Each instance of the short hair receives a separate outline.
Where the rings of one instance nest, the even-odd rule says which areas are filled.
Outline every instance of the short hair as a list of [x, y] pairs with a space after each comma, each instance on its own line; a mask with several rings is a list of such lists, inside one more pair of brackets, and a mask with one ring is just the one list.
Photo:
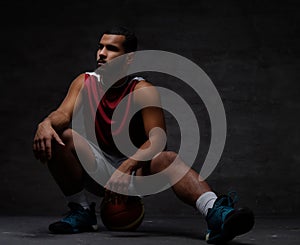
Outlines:
[[137, 42], [138, 44], [137, 38], [134, 32], [125, 27], [121, 26], [115, 26], [117, 27], [113, 27], [102, 32], [100, 39], [104, 34], [121, 35], [125, 36], [125, 42], [124, 40], [123, 45], [125, 52], [126, 53], [133, 52], [137, 50]]

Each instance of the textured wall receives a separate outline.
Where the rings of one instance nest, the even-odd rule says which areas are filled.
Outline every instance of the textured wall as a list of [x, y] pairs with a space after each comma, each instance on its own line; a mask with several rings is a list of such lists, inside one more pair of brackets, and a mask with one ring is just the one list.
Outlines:
[[[135, 30], [140, 40], [140, 49], [159, 49], [178, 53], [197, 63], [209, 75], [219, 92], [225, 106], [228, 128], [226, 145], [218, 167], [208, 179], [213, 188], [221, 193], [236, 189], [240, 196], [240, 205], [245, 204], [253, 208], [258, 215], [285, 214], [299, 214], [299, 192], [300, 182], [298, 177], [300, 156], [299, 149], [300, 66], [299, 47], [300, 40], [299, 11], [296, 0], [278, 1], [243, 1], [233, 0], [219, 1], [215, 0], [197, 1], [137, 1], [102, 1], [62, 1], [58, 3], [39, 1], [13, 1], [8, 5], [1, 2], [1, 9], [9, 13], [9, 17], [1, 17], [1, 68], [0, 76], [1, 128], [0, 191], [1, 195], [0, 214], [57, 214], [65, 210], [64, 198], [45, 167], [37, 162], [32, 155], [31, 144], [36, 124], [60, 103], [72, 79], [83, 71], [94, 69], [96, 44], [100, 33], [103, 29], [115, 24], [125, 25]], [[200, 152], [194, 167], [199, 170], [206, 153], [209, 141], [209, 121], [201, 100], [175, 83], [171, 78], [154, 74], [150, 78], [154, 83], [165, 84], [178, 90], [193, 106], [199, 120], [202, 138]], [[194, 214], [194, 210], [183, 204], [169, 190], [145, 199], [148, 214], [162, 214], [179, 215]], [[169, 131], [172, 138], [172, 142], [176, 142], [177, 134], [171, 132], [175, 127], [170, 119]]]

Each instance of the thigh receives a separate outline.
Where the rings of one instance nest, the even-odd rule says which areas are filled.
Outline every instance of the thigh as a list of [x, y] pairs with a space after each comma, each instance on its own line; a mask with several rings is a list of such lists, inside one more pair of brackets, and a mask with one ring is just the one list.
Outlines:
[[78, 159], [82, 166], [84, 171], [84, 179], [85, 189], [94, 194], [100, 196], [104, 196], [104, 189], [103, 187], [106, 183], [112, 174], [112, 170], [106, 160], [101, 151], [97, 146], [86, 139], [73, 130], [72, 132], [73, 138], [74, 149], [78, 158]]
[[104, 187], [100, 184], [86, 172], [85, 171], [84, 177], [85, 189], [91, 193], [92, 193], [97, 196], [102, 197], [105, 195], [105, 191]]
[[95, 168], [96, 170], [96, 162], [95, 155], [88, 141], [82, 136], [76, 132], [77, 131], [72, 130], [73, 149], [79, 161], [86, 171], [93, 171]]
[[140, 176], [144, 176], [156, 174], [166, 169], [167, 168], [173, 163], [177, 156], [177, 154], [173, 152], [169, 151], [164, 151], [149, 161], [145, 162], [140, 169], [139, 168], [136, 175]]

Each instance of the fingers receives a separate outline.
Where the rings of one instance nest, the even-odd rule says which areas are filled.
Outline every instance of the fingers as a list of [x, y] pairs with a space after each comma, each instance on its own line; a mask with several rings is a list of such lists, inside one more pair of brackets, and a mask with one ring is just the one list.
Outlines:
[[[49, 160], [51, 159], [49, 158], [48, 157], [47, 153], [46, 148], [50, 148], [47, 146], [46, 145], [50, 144], [45, 142], [47, 142], [47, 140], [38, 140], [37, 144], [35, 144], [39, 147], [38, 148], [37, 152], [38, 158], [42, 163], [46, 163], [48, 159]], [[50, 149], [51, 151], [51, 148]], [[49, 152], [49, 149], [48, 150]]]
[[[43, 143], [45, 144], [41, 147], [42, 153], [43, 158], [46, 160], [46, 161], [51, 159], [52, 157], [52, 140], [50, 139], [45, 139]], [[59, 144], [63, 146], [65, 146], [65, 145], [61, 139], [58, 135], [59, 134], [54, 133], [53, 136], [53, 137], [58, 143]]]
[[46, 160], [50, 160], [52, 157], [51, 141], [52, 140], [46, 140], [44, 141], [45, 149], [45, 157], [48, 159]]
[[35, 139], [33, 143], [33, 152], [36, 159], [39, 160], [43, 162], [45, 161], [44, 158], [45, 160], [45, 155], [44, 150], [45, 152], [45, 146], [43, 141], [41, 140]]
[[39, 150], [38, 141], [34, 140], [33, 143], [33, 152], [36, 159], [39, 160], [39, 156], [38, 152]]
[[40, 152], [39, 150], [40, 160], [44, 163], [47, 159], [45, 151], [45, 145], [44, 140], [40, 140], [39, 142], [39, 146]]
[[129, 177], [125, 174], [121, 175], [123, 176], [112, 176], [110, 180], [109, 180], [105, 186], [106, 190], [111, 192], [126, 195], [128, 194], [128, 190], [130, 182], [129, 180], [130, 176]]
[[65, 145], [62, 140], [58, 135], [59, 134], [55, 133], [54, 132], [53, 137], [60, 145], [65, 146]]
[[53, 137], [40, 138], [36, 136], [33, 143], [33, 152], [36, 159], [39, 160], [44, 163], [48, 161], [52, 158], [52, 139], [54, 139], [59, 145], [64, 146], [66, 146], [65, 145], [59, 136], [55, 133], [51, 136]]
[[105, 197], [105, 202], [110, 202], [114, 204], [119, 204], [123, 202], [126, 202], [128, 198], [128, 196], [126, 195], [121, 194], [113, 192], [107, 189], [105, 189], [105, 194], [104, 199]]

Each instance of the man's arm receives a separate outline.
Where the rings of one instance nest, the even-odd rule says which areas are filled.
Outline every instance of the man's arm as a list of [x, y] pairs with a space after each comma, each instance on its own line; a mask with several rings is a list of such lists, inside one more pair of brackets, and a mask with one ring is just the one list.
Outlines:
[[52, 155], [52, 151], [51, 146], [52, 140], [56, 140], [58, 144], [65, 146], [58, 134], [62, 130], [68, 126], [72, 119], [73, 112], [78, 103], [76, 101], [83, 86], [84, 82], [84, 74], [81, 74], [72, 82], [69, 88], [68, 92], [66, 96], [58, 108], [47, 116], [43, 121], [39, 123], [34, 137], [33, 146], [33, 150], [35, 157], [43, 162], [51, 159]]
[[145, 132], [149, 139], [137, 150], [137, 152], [121, 164], [117, 171], [113, 174], [108, 182], [105, 187], [115, 192], [120, 192], [124, 193], [128, 187], [129, 183], [128, 175], [130, 175], [133, 171], [142, 166], [143, 163], [152, 158], [163, 150], [165, 146], [166, 140], [166, 129], [164, 116], [163, 111], [161, 107], [159, 94], [155, 87], [146, 81], [142, 81], [138, 83], [135, 89], [134, 100], [135, 103], [139, 104], [139, 106], [144, 107], [141, 112], [142, 112], [143, 121]]
[[143, 120], [143, 125], [148, 139], [138, 150], [131, 158], [140, 161], [152, 159], [156, 155], [161, 152], [165, 148], [166, 142], [166, 128], [164, 114], [161, 105], [160, 96], [156, 88], [145, 80], [136, 85], [135, 92], [136, 92], [134, 96], [135, 103], [139, 104], [139, 106], [144, 107], [141, 111]]

